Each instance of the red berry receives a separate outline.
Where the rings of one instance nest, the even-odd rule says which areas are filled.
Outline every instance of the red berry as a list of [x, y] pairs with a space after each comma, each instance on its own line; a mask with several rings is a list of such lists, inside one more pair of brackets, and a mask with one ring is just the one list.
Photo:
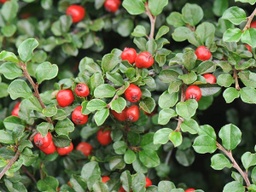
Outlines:
[[72, 153], [73, 148], [73, 144], [71, 141], [70, 144], [68, 146], [64, 147], [56, 147], [57, 153], [62, 156], [64, 155], [68, 155], [71, 151]]
[[138, 106], [137, 105], [133, 105], [129, 107], [126, 109], [126, 120], [128, 121], [135, 122], [139, 119], [140, 115], [140, 111]]
[[195, 192], [195, 189], [193, 188], [189, 188], [184, 191], [186, 192]]
[[110, 177], [108, 176], [102, 176], [102, 182], [105, 183], [109, 181], [110, 179]]
[[85, 156], [89, 156], [91, 153], [93, 149], [93, 147], [91, 146], [92, 145], [86, 142], [81, 142], [77, 145], [76, 150], [77, 150], [82, 152]]
[[198, 60], [203, 60], [201, 61], [209, 60], [212, 56], [212, 55], [209, 49], [205, 46], [199, 46], [195, 51], [195, 53], [197, 57]]
[[186, 100], [191, 99], [196, 99], [194, 100], [199, 101], [201, 99], [202, 95], [201, 89], [196, 85], [192, 85], [188, 86], [188, 87], [185, 92], [185, 96]]
[[36, 133], [33, 139], [34, 142], [37, 147], [41, 149], [44, 148], [48, 147], [51, 144], [52, 140], [52, 135], [49, 131], [46, 136], [44, 136], [40, 133], [38, 133], [40, 132]]
[[22, 102], [17, 102], [14, 106], [12, 111], [11, 114], [12, 116], [16, 116], [19, 117], [19, 113], [18, 115], [19, 111], [20, 103]]
[[76, 107], [73, 111], [71, 115], [71, 118], [73, 122], [77, 125], [83, 125], [87, 123], [88, 119], [88, 115], [86, 115], [82, 114], [82, 105], [81, 107], [80, 105]]
[[120, 113], [115, 112], [117, 111], [111, 110], [112, 115], [118, 120], [121, 121], [126, 121], [126, 109], [125, 109]]
[[124, 60], [128, 61], [131, 65], [132, 64], [134, 63], [137, 56], [137, 53], [135, 49], [134, 48], [130, 48], [126, 47], [121, 54], [121, 59]]
[[48, 147], [44, 148], [40, 148], [41, 151], [48, 155], [51, 154], [55, 153], [56, 149], [56, 146], [55, 146], [53, 141], [51, 141]]
[[246, 44], [245, 45], [246, 49], [251, 52], [252, 52], [252, 47], [250, 45]]
[[256, 21], [252, 21], [250, 27], [252, 28], [256, 28]]
[[62, 90], [61, 90], [57, 93], [56, 98], [58, 103], [60, 107], [64, 107], [68, 106], [72, 104], [74, 100], [74, 96], [72, 90], [68, 89], [64, 89]]
[[90, 91], [88, 86], [86, 86], [88, 85], [84, 83], [80, 83], [76, 85], [75, 90], [76, 95], [80, 97], [87, 97], [89, 95]]
[[146, 188], [152, 185], [152, 181], [147, 177], [145, 179], [145, 186]]
[[0, 0], [0, 4], [1, 2], [2, 4], [8, 1], [9, 0]]
[[115, 13], [119, 8], [119, 7], [121, 3], [121, 1], [119, 0], [105, 0], [104, 5], [105, 9], [109, 12]]
[[119, 192], [126, 192], [122, 186], [121, 186], [118, 191]]
[[209, 74], [204, 74], [203, 76], [205, 79], [207, 83], [211, 84], [215, 84], [216, 83], [216, 79], [215, 75], [211, 74], [207, 73]]
[[111, 130], [107, 129], [103, 130], [105, 129], [100, 129], [97, 133], [97, 139], [100, 144], [104, 146], [105, 146], [111, 143], [112, 141], [111, 134]]
[[76, 23], [82, 21], [85, 16], [86, 12], [84, 8], [85, 7], [83, 7], [79, 5], [70, 5], [66, 10], [66, 15], [68, 15], [72, 17], [73, 24], [74, 23]]
[[136, 58], [135, 61], [135, 63], [136, 67], [141, 68], [147, 68], [151, 67], [154, 63], [154, 59], [152, 55], [150, 55], [152, 54], [146, 51], [139, 53]]
[[141, 89], [137, 86], [134, 84], [130, 84], [128, 88], [125, 90], [124, 95], [126, 99], [127, 100], [133, 103], [136, 102], [138, 102], [140, 99], [142, 95]]

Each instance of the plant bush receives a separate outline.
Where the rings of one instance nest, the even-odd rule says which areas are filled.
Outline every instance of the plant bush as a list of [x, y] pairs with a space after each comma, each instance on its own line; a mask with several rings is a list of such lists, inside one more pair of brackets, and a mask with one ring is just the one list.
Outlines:
[[256, 65], [256, 22], [254, 21], [256, 0], [172, 0], [105, 0], [21, 0], [0, 1], [0, 40], [1, 44], [0, 65], [0, 191], [69, 191], [120, 192], [124, 191], [143, 192], [164, 192], [201, 191], [214, 192], [218, 191], [233, 192], [256, 191], [256, 147], [255, 143]]

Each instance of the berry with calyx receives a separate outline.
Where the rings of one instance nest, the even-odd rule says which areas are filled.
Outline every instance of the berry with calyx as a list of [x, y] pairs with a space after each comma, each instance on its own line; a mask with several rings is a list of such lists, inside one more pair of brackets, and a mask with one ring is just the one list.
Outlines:
[[111, 143], [112, 141], [111, 134], [111, 130], [109, 129], [102, 129], [98, 130], [98, 131], [96, 136], [98, 141], [101, 145], [105, 146]]
[[114, 13], [119, 9], [121, 2], [120, 0], [105, 0], [104, 5], [104, 7], [106, 11]]
[[102, 176], [101, 178], [103, 183], [105, 183], [109, 181], [110, 179], [110, 177], [108, 176]]
[[208, 60], [212, 57], [212, 53], [210, 51], [207, 47], [202, 45], [202, 46], [197, 47], [197, 49], [195, 51], [195, 55], [196, 55], [198, 60], [204, 61]]
[[126, 121], [126, 108], [120, 113], [119, 113], [113, 110], [111, 110], [111, 113], [117, 120], [122, 121]]
[[86, 115], [82, 114], [82, 106], [80, 105], [76, 107], [73, 111], [71, 115], [71, 118], [73, 122], [77, 125], [83, 125], [87, 123], [88, 119], [88, 115]]
[[72, 104], [74, 100], [74, 96], [72, 90], [68, 89], [65, 89], [61, 90], [57, 93], [56, 98], [57, 101], [59, 106], [61, 107], [65, 107], [70, 105]]
[[20, 104], [22, 102], [17, 102], [14, 106], [11, 112], [11, 115], [14, 116], [19, 117], [19, 112], [20, 108], [19, 110]]
[[88, 85], [84, 83], [78, 83], [76, 86], [74, 91], [77, 96], [82, 97], [87, 97], [90, 93], [90, 91]]
[[52, 140], [52, 136], [51, 132], [48, 132], [46, 136], [44, 136], [40, 133], [38, 133], [40, 132], [36, 133], [33, 139], [34, 143], [37, 147], [41, 149], [44, 148], [48, 147], [51, 144]]
[[131, 48], [125, 47], [121, 54], [121, 59], [124, 60], [128, 61], [131, 65], [132, 64], [134, 63], [137, 56], [137, 53], [135, 49], [133, 48]]
[[189, 188], [184, 191], [186, 192], [195, 192], [195, 189], [193, 188]]
[[66, 11], [66, 15], [67, 15], [71, 16], [73, 24], [74, 23], [76, 23], [82, 21], [84, 19], [86, 12], [83, 6], [77, 5], [71, 5], [67, 7]]
[[55, 153], [56, 151], [56, 146], [55, 146], [53, 141], [51, 141], [49, 145], [50, 146], [48, 146], [44, 148], [40, 148], [41, 151], [48, 155], [51, 154]]
[[152, 182], [150, 178], [146, 177], [145, 180], [145, 186], [146, 188], [152, 185]]
[[138, 106], [136, 105], [132, 105], [126, 109], [126, 120], [131, 122], [135, 122], [138, 121], [138, 120], [140, 116], [140, 111]]
[[71, 152], [73, 151], [73, 147], [74, 147], [72, 142], [70, 142], [70, 144], [68, 146], [64, 147], [56, 147], [57, 153], [62, 156], [67, 155]]
[[86, 156], [87, 156], [91, 155], [93, 148], [91, 144], [86, 142], [81, 142], [77, 145], [76, 150], [81, 151], [81, 153], [82, 153]]
[[154, 59], [151, 53], [147, 52], [148, 51], [144, 51], [140, 53], [139, 53], [136, 58], [135, 61], [135, 66], [139, 68], [147, 68], [151, 67], [154, 63]]
[[207, 74], [203, 74], [203, 76], [205, 79], [207, 83], [211, 84], [215, 84], [216, 83], [216, 79], [215, 75], [208, 73]]
[[185, 98], [186, 100], [191, 99], [196, 99], [194, 100], [198, 101], [200, 100], [202, 96], [202, 92], [200, 88], [196, 85], [192, 85], [188, 86], [185, 92]]
[[128, 88], [125, 90], [124, 95], [126, 99], [127, 100], [133, 103], [138, 102], [140, 99], [142, 95], [141, 89], [136, 85], [134, 84], [130, 84]]

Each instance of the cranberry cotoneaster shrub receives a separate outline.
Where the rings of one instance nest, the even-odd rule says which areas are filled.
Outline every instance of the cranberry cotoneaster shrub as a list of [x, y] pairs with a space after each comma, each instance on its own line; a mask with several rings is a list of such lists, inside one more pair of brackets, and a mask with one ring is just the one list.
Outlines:
[[[104, 0], [41, 0], [10, 0], [1, 2], [0, 13], [0, 43], [0, 191], [71, 191], [120, 192], [124, 191], [143, 192], [221, 191], [228, 192], [256, 191], [256, 147], [255, 143], [256, 65], [255, 54], [256, 40], [256, 32], [254, 20], [256, 0], [217, 0], [192, 2], [188, 1], [148, 0], [109, 0], [106, 4]], [[225, 108], [225, 124], [219, 123], [223, 114], [213, 115], [215, 124], [207, 123], [207, 117], [202, 115], [217, 104], [215, 100], [223, 100], [224, 104], [221, 108], [239, 103], [248, 114], [244, 115], [234, 108]], [[206, 123], [202, 123], [202, 116]]]

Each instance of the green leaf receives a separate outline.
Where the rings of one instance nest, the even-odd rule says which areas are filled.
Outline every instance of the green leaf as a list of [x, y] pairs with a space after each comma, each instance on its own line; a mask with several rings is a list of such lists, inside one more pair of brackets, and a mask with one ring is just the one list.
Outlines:
[[197, 26], [197, 27], [195, 32], [196, 36], [201, 43], [201, 44], [205, 44], [206, 41], [210, 38], [214, 37], [215, 33], [215, 27], [212, 23], [206, 22], [204, 22]]
[[96, 88], [94, 91], [94, 96], [97, 98], [110, 98], [114, 96], [116, 92], [116, 89], [112, 86], [108, 84], [102, 84], [97, 87]]
[[89, 57], [84, 57], [84, 58], [80, 60], [79, 65], [79, 71], [82, 73], [88, 72], [92, 74], [96, 73], [100, 73], [102, 72], [100, 66], [96, 63], [95, 63], [93, 59]]
[[158, 185], [158, 191], [165, 192], [169, 192], [173, 190], [171, 189], [176, 189], [175, 184], [174, 183], [170, 181], [165, 181], [163, 180], [159, 182]]
[[37, 188], [41, 191], [47, 191], [52, 192], [56, 191], [59, 184], [58, 180], [57, 179], [57, 178], [50, 176], [46, 176], [46, 177], [42, 179], [37, 182]]
[[116, 154], [124, 154], [125, 153], [127, 149], [127, 145], [126, 142], [122, 141], [116, 141], [115, 143], [114, 141], [113, 148], [114, 149]]
[[232, 6], [234, 7], [231, 7], [226, 10], [225, 11], [222, 16], [222, 18], [228, 20], [232, 23], [236, 25], [238, 25], [247, 20], [246, 12], [243, 9], [236, 6]]
[[156, 104], [154, 99], [150, 97], [148, 97], [144, 98], [144, 99], [140, 101], [139, 105], [142, 110], [148, 113], [154, 112], [153, 111], [155, 108]]
[[52, 79], [57, 76], [58, 72], [58, 66], [56, 64], [52, 64], [49, 62], [45, 62], [41, 63], [36, 69], [36, 73], [35, 74], [37, 81], [39, 84], [46, 80], [48, 80]]
[[246, 170], [247, 170], [251, 167], [256, 165], [256, 156], [255, 152], [254, 154], [250, 152], [246, 152], [242, 155], [241, 160], [243, 165]]
[[1, 65], [0, 66], [0, 73], [2, 73], [5, 77], [6, 78], [10, 80], [14, 79], [18, 77], [22, 77], [23, 75], [22, 70], [18, 67], [16, 63], [10, 62], [6, 62]]
[[151, 13], [155, 16], [160, 15], [164, 8], [168, 3], [168, 0], [159, 0], [157, 1], [153, 0], [149, 0], [148, 2], [148, 6]]
[[6, 61], [10, 62], [15, 63], [17, 64], [19, 61], [17, 57], [14, 53], [7, 51], [4, 50], [0, 52], [0, 60], [2, 61]]
[[120, 180], [124, 189], [127, 191], [130, 191], [132, 183], [132, 177], [130, 171], [126, 170], [123, 172], [122, 173], [120, 177]]
[[55, 130], [58, 135], [62, 135], [69, 136], [69, 132], [70, 133], [74, 131], [74, 125], [70, 119], [68, 118], [65, 119], [60, 121], [59, 120], [55, 126]]
[[243, 33], [241, 29], [237, 28], [230, 28], [226, 30], [223, 35], [223, 41], [228, 42], [238, 42], [241, 38]]
[[8, 96], [8, 91], [7, 93], [8, 85], [9, 84], [4, 83], [0, 83], [0, 98], [3, 98]]
[[239, 93], [240, 92], [236, 89], [232, 87], [228, 87], [230, 88], [225, 89], [223, 93], [223, 96], [226, 102], [227, 103], [231, 103], [237, 98], [240, 96]]
[[242, 35], [241, 38], [241, 40], [242, 42], [247, 44], [254, 48], [255, 46], [256, 48], [256, 39], [255, 41], [256, 35], [256, 29], [254, 28], [250, 28], [246, 30], [245, 30]]
[[172, 143], [173, 143], [174, 147], [176, 147], [180, 145], [181, 145], [182, 141], [183, 140], [182, 135], [180, 131], [173, 131], [169, 134], [169, 138]]
[[212, 61], [207, 60], [209, 61], [204, 61], [199, 64], [196, 68], [197, 69], [195, 69], [198, 74], [212, 73], [213, 72], [216, 70], [216, 64]]
[[15, 25], [11, 24], [9, 25], [5, 25], [5, 26], [1, 28], [1, 31], [5, 37], [12, 37], [15, 33], [17, 29], [17, 27]]
[[138, 172], [134, 175], [132, 175], [132, 190], [130, 191], [137, 192], [145, 192], [145, 176], [143, 173], [139, 172]]
[[201, 128], [198, 130], [199, 135], [204, 135], [210, 137], [214, 140], [216, 140], [216, 134], [214, 128], [212, 126], [205, 124], [207, 125], [203, 125], [199, 127]]
[[13, 136], [11, 132], [10, 131], [0, 130], [0, 135], [1, 135], [0, 139], [0, 143], [5, 144], [14, 144], [15, 142], [13, 138]]
[[197, 79], [197, 74], [193, 71], [190, 72], [185, 74], [179, 75], [179, 79], [181, 79], [184, 83], [185, 84], [190, 85], [188, 84], [193, 84], [193, 81], [194, 83]]
[[51, 117], [57, 114], [57, 109], [56, 105], [52, 104], [48, 105], [42, 110], [43, 115], [45, 115], [47, 117]]
[[190, 119], [186, 120], [186, 119], [181, 123], [180, 127], [183, 132], [189, 132], [191, 134], [197, 134], [199, 129], [199, 126], [197, 122], [193, 119]]
[[204, 15], [202, 8], [196, 4], [194, 4], [186, 3], [184, 7], [182, 9], [182, 14], [184, 22], [187, 23], [192, 26], [196, 26], [202, 19]]
[[170, 120], [172, 118], [178, 115], [176, 113], [173, 109], [171, 109], [165, 108], [167, 109], [162, 109], [159, 113], [158, 120], [158, 124], [162, 125], [166, 125]]
[[7, 130], [14, 131], [14, 129], [16, 129], [23, 130], [24, 132], [25, 126], [21, 119], [15, 116], [8, 116], [10, 117], [6, 117], [3, 122], [4, 125]]
[[113, 83], [114, 83], [115, 86], [122, 86], [124, 83], [123, 77], [118, 73], [114, 72], [116, 73], [106, 73], [106, 75], [107, 79], [111, 81]]
[[97, 162], [96, 161], [92, 161], [87, 163], [82, 167], [81, 174], [81, 176], [87, 183], [89, 191], [90, 189], [91, 191], [92, 187], [94, 184], [95, 183], [101, 179], [101, 173], [100, 168]]
[[19, 8], [18, 2], [14, 1], [8, 1], [4, 3], [1, 9], [1, 14], [3, 17], [7, 22], [11, 22], [11, 20], [15, 19], [17, 15]]
[[160, 160], [158, 156], [156, 151], [148, 149], [142, 149], [139, 153], [139, 158], [143, 165], [144, 165], [148, 168], [150, 168], [158, 166], [160, 164]]
[[232, 167], [232, 164], [227, 157], [223, 154], [216, 154], [212, 156], [211, 159], [211, 167], [216, 170], [221, 170], [225, 168], [225, 167], [230, 168]]
[[245, 192], [245, 187], [242, 185], [244, 184], [237, 181], [233, 181], [228, 183], [224, 186], [223, 191], [224, 192], [231, 192], [229, 191], [238, 192]]
[[249, 3], [252, 5], [254, 5], [256, 2], [255, 0], [235, 0], [235, 2]]
[[94, 114], [94, 119], [97, 125], [99, 126], [103, 124], [109, 115], [109, 109], [107, 108], [103, 108], [105, 109], [102, 109], [98, 111]]
[[42, 123], [38, 124], [36, 128], [39, 133], [43, 135], [41, 136], [46, 136], [48, 132], [54, 129], [53, 124], [46, 122], [40, 122]]
[[8, 191], [17, 192], [27, 192], [27, 190], [23, 183], [22, 183], [19, 181], [13, 181], [11, 182], [10, 180], [6, 179], [4, 179], [4, 184]]
[[127, 103], [125, 99], [122, 97], [118, 97], [118, 98], [112, 101], [110, 105], [111, 109], [117, 112], [117, 113], [121, 113], [124, 109], [126, 107], [126, 103]]
[[112, 70], [117, 66], [120, 61], [121, 63], [121, 60], [119, 56], [120, 56], [121, 52], [120, 50], [116, 49], [115, 48], [112, 52], [103, 56], [101, 66], [102, 66], [102, 70], [106, 72], [108, 72]]
[[143, 0], [136, 0], [138, 1], [130, 0], [124, 0], [122, 4], [123, 7], [127, 10], [129, 14], [133, 15], [137, 15], [141, 14], [145, 12], [145, 6]]
[[220, 74], [217, 78], [217, 84], [221, 86], [228, 87], [230, 87], [235, 81], [231, 74], [225, 73], [224, 74]]
[[196, 137], [193, 144], [193, 147], [196, 152], [200, 154], [210, 153], [214, 153], [216, 150], [217, 149], [216, 140], [211, 137], [205, 135], [201, 135], [197, 137]]
[[169, 128], [162, 128], [158, 130], [157, 130], [154, 135], [153, 142], [155, 144], [162, 144], [162, 145], [167, 143], [169, 140], [169, 136], [170, 134], [173, 130]]
[[220, 17], [221, 16], [222, 16], [225, 10], [228, 9], [229, 2], [224, 0], [225, 1], [221, 0], [215, 0], [213, 4], [213, 11], [215, 15]]
[[125, 18], [121, 20], [120, 21], [117, 27], [117, 29], [118, 34], [119, 34], [123, 37], [128, 37], [131, 33], [134, 28], [134, 22], [131, 18], [127, 19], [129, 18]]
[[222, 127], [221, 128], [219, 132], [219, 137], [221, 138], [223, 146], [228, 150], [232, 150], [236, 148], [237, 146], [241, 141], [242, 133], [238, 127], [232, 124], [229, 124]]
[[183, 52], [183, 58], [182, 56], [183, 65], [184, 65], [186, 69], [190, 71], [190, 70], [194, 69], [194, 68], [196, 64], [197, 56], [195, 54], [193, 49], [189, 48], [185, 48]]
[[39, 44], [37, 40], [33, 38], [29, 38], [25, 40], [19, 45], [18, 49], [18, 53], [20, 57], [20, 58], [23, 62], [27, 62], [32, 58], [34, 49], [38, 47]]
[[163, 26], [160, 27], [156, 35], [155, 39], [157, 40], [169, 32], [169, 30], [170, 30], [168, 26], [163, 25]]
[[101, 110], [107, 107], [107, 105], [105, 101], [98, 99], [93, 99], [89, 101], [86, 106], [86, 109], [92, 112], [97, 110]]
[[110, 158], [109, 163], [109, 167], [110, 171], [119, 170], [124, 168], [125, 166], [125, 164], [123, 160], [122, 156], [113, 156], [111, 157]]
[[256, 103], [256, 90], [254, 88], [248, 87], [244, 87], [240, 89], [240, 96], [243, 102], [247, 103], [254, 104]]
[[28, 97], [32, 96], [32, 92], [30, 88], [26, 82], [27, 81], [25, 81], [21, 79], [15, 79], [15, 80], [11, 82], [8, 88], [8, 90], [7, 90], [10, 95], [10, 97], [14, 100], [18, 98], [30, 98]]
[[178, 101], [179, 100], [179, 96], [178, 92], [169, 93], [166, 91], [164, 91], [160, 96], [158, 102], [159, 107], [163, 108], [161, 109], [169, 108], [175, 106], [175, 105]]
[[185, 119], [189, 119], [193, 116], [194, 116], [198, 107], [198, 105], [197, 101], [193, 99], [189, 99], [184, 102], [178, 102], [176, 106], [176, 110], [177, 114]]
[[185, 22], [183, 21], [181, 13], [173, 11], [172, 11], [170, 15], [166, 18], [166, 20], [169, 25], [173, 25], [175, 28], [180, 27], [185, 25]]
[[124, 157], [124, 162], [127, 164], [131, 164], [135, 161], [137, 157], [135, 153], [134, 151], [133, 153], [133, 151], [129, 149], [125, 152]]
[[187, 40], [189, 36], [192, 32], [189, 28], [182, 26], [175, 28], [174, 32], [172, 34], [172, 38], [177, 42], [181, 42]]
[[146, 37], [147, 36], [147, 32], [145, 27], [142, 25], [137, 25], [134, 29], [131, 35], [135, 37]]

